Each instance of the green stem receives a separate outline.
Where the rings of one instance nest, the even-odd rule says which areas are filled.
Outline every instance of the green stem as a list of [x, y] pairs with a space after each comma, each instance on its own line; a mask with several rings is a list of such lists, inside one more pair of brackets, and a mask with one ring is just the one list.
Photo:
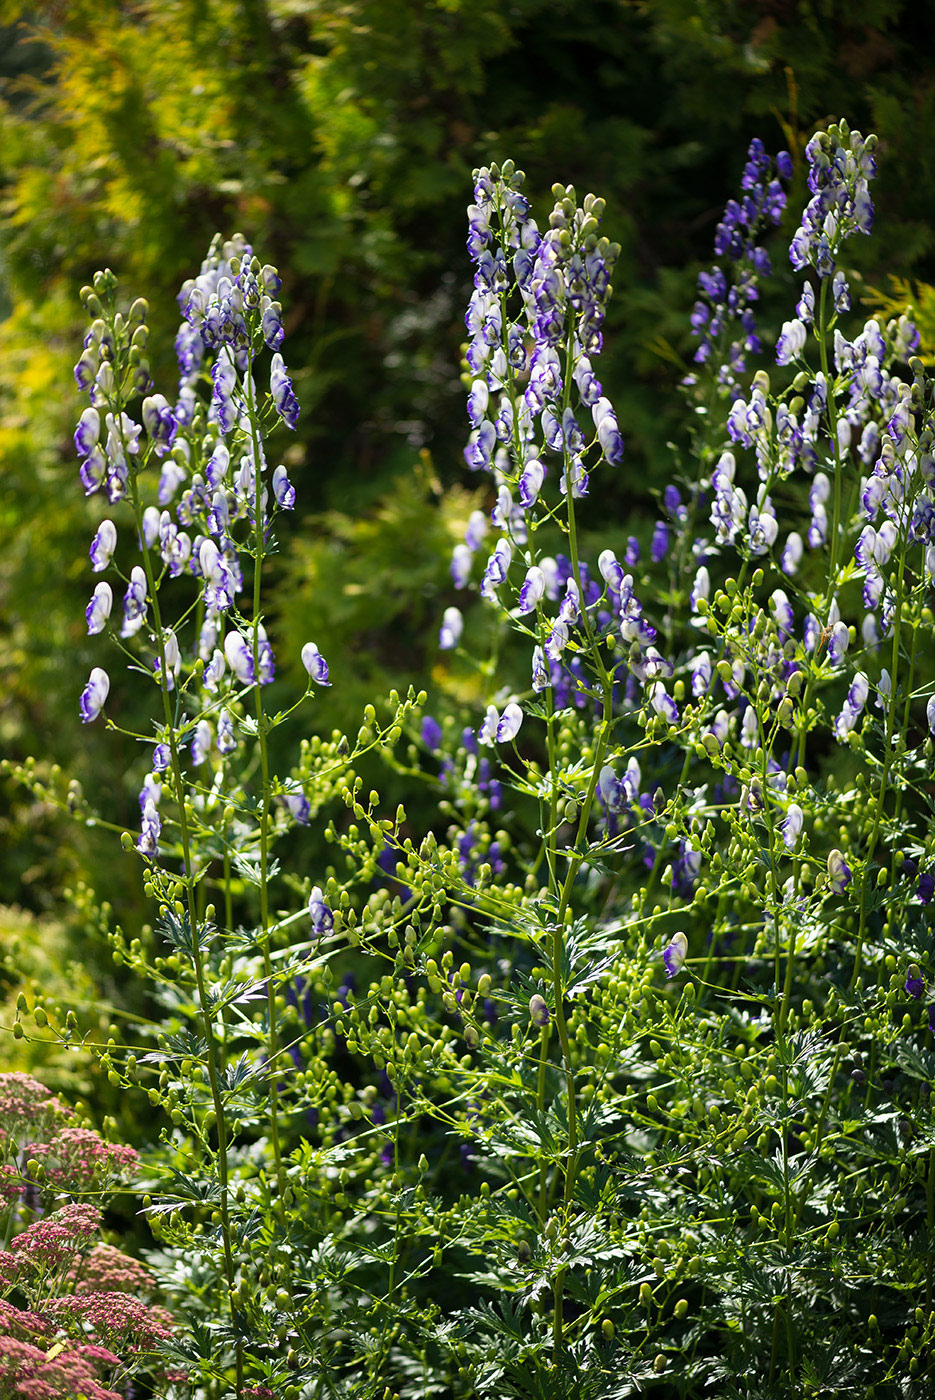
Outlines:
[[[207, 1065], [218, 1139], [218, 1167], [221, 1225], [225, 1270], [232, 1324], [234, 1320], [233, 1300], [235, 1280], [229, 1195], [229, 1176], [227, 1154], [228, 1134], [217, 1061], [217, 1042], [213, 1016], [209, 1010], [203, 953], [195, 900], [195, 869], [192, 854], [185, 792], [174, 720], [166, 682], [168, 674], [160, 608], [150, 550], [144, 540], [142, 512], [135, 471], [130, 473], [129, 493], [140, 540], [148, 592], [152, 603], [155, 637], [159, 658], [160, 689], [162, 697], [166, 732], [170, 751], [170, 762], [179, 820], [187, 908], [190, 927], [193, 965], [195, 973], [199, 1008], [207, 1049]], [[237, 1397], [241, 1396], [244, 1383], [242, 1342], [238, 1340], [235, 1347]]]

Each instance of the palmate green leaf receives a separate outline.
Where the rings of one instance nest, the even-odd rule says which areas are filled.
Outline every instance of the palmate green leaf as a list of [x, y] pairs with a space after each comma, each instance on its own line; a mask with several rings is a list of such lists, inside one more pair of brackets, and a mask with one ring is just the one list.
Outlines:
[[[174, 909], [166, 907], [155, 924], [156, 931], [162, 935], [171, 946], [191, 956], [194, 948], [190, 919], [187, 909], [180, 914]], [[199, 943], [209, 941], [216, 931], [213, 925], [207, 924], [199, 930]]]
[[233, 1093], [241, 1089], [246, 1085], [261, 1080], [266, 1080], [269, 1076], [268, 1066], [250, 1060], [245, 1051], [236, 1062], [228, 1065], [223, 1069], [221, 1078], [223, 1091]]
[[159, 1190], [160, 1200], [148, 1207], [148, 1214], [162, 1215], [184, 1206], [195, 1204], [206, 1206], [216, 1206], [221, 1200], [220, 1180], [213, 1174], [194, 1177], [171, 1167], [167, 1178], [164, 1169], [157, 1168], [162, 1179]]
[[266, 1001], [266, 982], [262, 980], [245, 981], [232, 979], [220, 984], [213, 985], [207, 989], [205, 1003], [208, 1010], [218, 1012], [228, 1008], [238, 1008], [247, 1007], [254, 1003]]
[[201, 1064], [206, 1063], [208, 1048], [207, 1043], [198, 1032], [187, 1027], [165, 1034], [164, 1047], [157, 1051], [147, 1052], [140, 1057], [141, 1062], [157, 1064], [164, 1060], [179, 1060], [190, 1058]]
[[480, 1334], [504, 1342], [512, 1349], [514, 1354], [528, 1342], [528, 1309], [513, 1298], [505, 1295], [494, 1303], [483, 1301], [477, 1305], [456, 1312], [452, 1319], [454, 1334], [462, 1337], [474, 1339], [476, 1328]]
[[[236, 850], [233, 854], [233, 864], [239, 875], [251, 885], [260, 888], [263, 882], [263, 868], [259, 860], [253, 861]], [[272, 880], [280, 871], [280, 862], [274, 858], [267, 862], [266, 871], [266, 880]]]

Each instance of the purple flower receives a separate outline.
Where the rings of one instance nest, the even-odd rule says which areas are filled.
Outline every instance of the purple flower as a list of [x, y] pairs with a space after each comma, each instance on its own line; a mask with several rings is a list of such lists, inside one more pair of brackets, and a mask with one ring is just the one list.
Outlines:
[[228, 352], [223, 352], [217, 359], [212, 367], [211, 374], [213, 385], [212, 405], [218, 426], [222, 434], [230, 433], [238, 419], [234, 401], [234, 393], [237, 381], [237, 372]]
[[[180, 672], [181, 660], [179, 645], [174, 632], [170, 629], [165, 629], [163, 633], [163, 650], [166, 666], [165, 682], [167, 690], [172, 691], [175, 686], [175, 681]], [[158, 676], [160, 670], [160, 662], [158, 657], [154, 664]]]
[[327, 686], [331, 684], [329, 677], [329, 669], [327, 663], [314, 642], [308, 642], [303, 647], [301, 653], [301, 659], [304, 667], [313, 681], [322, 686]]
[[442, 740], [442, 728], [431, 715], [424, 715], [421, 726], [421, 737], [422, 741], [430, 751], [435, 752], [440, 748]]
[[106, 672], [101, 668], [96, 667], [92, 669], [87, 683], [80, 699], [80, 715], [82, 723], [89, 723], [96, 719], [101, 713], [110, 688], [110, 681]]
[[108, 519], [104, 519], [100, 524], [94, 538], [89, 552], [92, 566], [94, 572], [102, 572], [110, 562], [117, 543], [117, 532], [114, 523]]
[[218, 716], [217, 735], [217, 749], [223, 755], [230, 753], [237, 747], [237, 741], [234, 733], [233, 720], [227, 708], [221, 710]]
[[467, 405], [468, 418], [474, 428], [479, 428], [484, 420], [489, 400], [488, 386], [484, 379], [478, 378], [473, 381], [471, 391], [468, 398]]
[[806, 341], [806, 327], [801, 320], [795, 319], [783, 324], [776, 346], [776, 363], [781, 366], [789, 364], [800, 357], [804, 349]]
[[530, 1019], [533, 1025], [542, 1028], [548, 1026], [550, 1017], [547, 1003], [541, 994], [536, 993], [529, 998], [529, 1009]]
[[781, 830], [785, 846], [789, 850], [795, 849], [804, 821], [804, 814], [799, 804], [792, 803], [788, 807], [786, 817], [781, 826]]
[[455, 607], [449, 607], [444, 610], [442, 623], [439, 638], [440, 649], [452, 649], [458, 645], [463, 629], [463, 618], [460, 610]]
[[844, 272], [839, 269], [834, 275], [832, 284], [835, 310], [839, 315], [850, 310], [851, 302], [849, 287]]
[[836, 667], [842, 664], [849, 640], [848, 626], [843, 622], [839, 621], [833, 625], [828, 641], [828, 655], [832, 665]]
[[288, 428], [295, 429], [300, 410], [298, 402], [293, 392], [292, 383], [287, 373], [282, 356], [277, 352], [272, 356], [270, 380], [270, 390], [276, 410]]
[[144, 854], [155, 855], [158, 849], [158, 842], [161, 831], [161, 819], [155, 803], [152, 798], [148, 798], [143, 808], [141, 828], [141, 834], [136, 844], [137, 850]]
[[498, 742], [507, 742], [516, 737], [522, 722], [523, 713], [519, 705], [512, 701], [505, 708], [501, 715], [493, 704], [488, 706], [485, 717], [477, 736], [480, 743], [490, 746]]
[[926, 905], [930, 902], [935, 894], [935, 873], [928, 872], [924, 872], [919, 876], [916, 890], [917, 896], [920, 902]]
[[192, 761], [197, 767], [206, 761], [212, 740], [212, 732], [210, 723], [203, 718], [196, 725], [191, 742]]
[[787, 538], [781, 559], [781, 569], [789, 577], [795, 574], [802, 557], [804, 549], [803, 542], [798, 532], [792, 531]]
[[121, 636], [125, 638], [136, 634], [142, 626], [145, 619], [147, 602], [147, 582], [144, 570], [139, 566], [134, 566], [123, 601], [124, 613], [124, 620], [121, 630]]
[[541, 647], [537, 645], [533, 650], [532, 659], [532, 688], [536, 693], [540, 693], [548, 687], [550, 682], [543, 651]]
[[271, 301], [263, 310], [261, 318], [261, 333], [268, 348], [273, 351], [278, 351], [284, 339], [284, 330], [281, 319], [281, 308], [278, 303]]
[[311, 810], [309, 801], [304, 792], [298, 792], [291, 792], [283, 794], [283, 801], [293, 820], [300, 825], [309, 825]]
[[162, 456], [172, 448], [178, 429], [178, 424], [172, 409], [163, 394], [156, 394], [143, 399], [142, 412], [143, 423], [150, 438], [154, 445], [157, 456]]
[[99, 442], [100, 434], [100, 416], [98, 410], [93, 407], [88, 407], [82, 412], [75, 430], [74, 440], [78, 456], [85, 459]]
[[202, 679], [206, 690], [216, 692], [226, 669], [226, 662], [223, 654], [220, 650], [215, 649], [205, 668]]
[[829, 852], [827, 860], [827, 867], [829, 879], [829, 886], [833, 893], [842, 894], [852, 878], [852, 873], [841, 851], [835, 848]]
[[87, 629], [89, 635], [97, 634], [103, 630], [111, 613], [113, 601], [113, 594], [110, 584], [102, 581], [96, 585], [91, 599], [86, 609]]
[[506, 539], [500, 538], [490, 558], [480, 588], [481, 595], [490, 600], [496, 600], [496, 588], [505, 581], [512, 559], [512, 548]]
[[467, 544], [458, 544], [453, 549], [450, 569], [455, 588], [462, 589], [467, 586], [470, 576], [473, 560], [473, 553]]
[[493, 423], [485, 419], [477, 430], [471, 434], [468, 445], [465, 449], [464, 453], [467, 464], [472, 470], [489, 469], [497, 440], [496, 430]]
[[274, 678], [275, 672], [275, 663], [273, 651], [264, 627], [260, 623], [257, 627], [256, 639], [257, 669], [258, 678], [261, 685], [270, 684]]
[[619, 464], [624, 458], [624, 442], [619, 430], [617, 420], [609, 400], [601, 396], [591, 408], [592, 416], [598, 439], [606, 461], [611, 465]]
[[510, 702], [505, 707], [497, 726], [496, 737], [498, 743], [509, 742], [515, 738], [522, 724], [523, 718], [523, 712], [520, 706], [514, 702]]
[[224, 642], [224, 651], [228, 666], [241, 684], [250, 685], [254, 683], [256, 679], [253, 653], [245, 637], [240, 632], [232, 631], [226, 635]]
[[678, 723], [679, 715], [676, 703], [667, 693], [663, 681], [656, 681], [650, 686], [649, 695], [651, 704], [655, 712], [665, 718], [669, 724], [674, 725]]
[[905, 983], [905, 989], [907, 994], [911, 997], [917, 1000], [923, 996], [926, 984], [917, 965], [912, 964], [908, 967]]
[[627, 804], [627, 792], [625, 784], [619, 779], [609, 765], [605, 765], [600, 772], [598, 783], [598, 791], [603, 804], [611, 811], [619, 811]]
[[521, 614], [525, 615], [535, 610], [545, 592], [545, 577], [540, 567], [533, 565], [528, 569], [525, 580], [521, 588], [518, 607]]
[[308, 905], [313, 934], [321, 935], [332, 931], [334, 926], [333, 912], [325, 901], [320, 887], [316, 886], [311, 889]]
[[290, 510], [294, 508], [295, 502], [295, 491], [289, 480], [284, 466], [280, 465], [275, 468], [272, 478], [273, 493], [281, 508]]
[[688, 937], [682, 932], [677, 932], [663, 951], [663, 958], [667, 973], [667, 978], [674, 978], [681, 969], [685, 960], [688, 950]]
[[230, 464], [230, 453], [228, 447], [220, 440], [214, 447], [211, 456], [205, 466], [206, 485], [212, 490], [216, 490], [227, 476]]

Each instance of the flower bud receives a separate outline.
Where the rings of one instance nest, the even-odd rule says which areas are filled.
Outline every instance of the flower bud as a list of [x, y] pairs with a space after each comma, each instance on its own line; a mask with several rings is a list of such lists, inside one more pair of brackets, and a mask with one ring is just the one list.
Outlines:
[[530, 997], [529, 1004], [530, 1019], [534, 1025], [544, 1029], [549, 1023], [549, 1011], [545, 999], [538, 993]]

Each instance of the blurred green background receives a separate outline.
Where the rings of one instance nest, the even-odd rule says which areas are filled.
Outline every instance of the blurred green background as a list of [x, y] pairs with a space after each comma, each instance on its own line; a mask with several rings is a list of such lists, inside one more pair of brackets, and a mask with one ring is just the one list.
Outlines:
[[[448, 556], [473, 506], [487, 503], [486, 483], [465, 472], [461, 451], [466, 435], [459, 353], [471, 276], [463, 241], [472, 167], [512, 155], [543, 205], [556, 179], [606, 197], [605, 231], [622, 245], [600, 374], [627, 438], [627, 459], [614, 484], [588, 503], [595, 520], [638, 533], [687, 438], [677, 385], [692, 357], [687, 317], [725, 200], [735, 194], [750, 138], [796, 157], [795, 210], [805, 189], [800, 152], [815, 127], [838, 115], [880, 137], [876, 235], [853, 245], [868, 305], [915, 303], [930, 353], [935, 312], [935, 9], [898, 0], [792, 3], [787, 0], [343, 0], [140, 0], [63, 0], [27, 8], [0, 4], [0, 750], [15, 763], [34, 753], [41, 776], [53, 762], [105, 801], [116, 826], [134, 825], [141, 764], [131, 746], [77, 720], [77, 695], [100, 650], [85, 634], [84, 608], [92, 585], [86, 550], [103, 505], [82, 496], [70, 434], [81, 407], [71, 372], [84, 328], [77, 290], [103, 264], [152, 305], [151, 361], [157, 385], [173, 397], [177, 287], [197, 269], [213, 233], [240, 230], [284, 275], [285, 353], [303, 409], [295, 439], [280, 442], [300, 504], [281, 534], [274, 636], [284, 660], [313, 636], [344, 679], [316, 714], [322, 729], [353, 724], [361, 704], [392, 685], [456, 691], [437, 650], [438, 616], [449, 601]], [[8, 1012], [24, 979], [83, 999], [133, 1003], [108, 961], [82, 882], [109, 899], [124, 922], [142, 920], [136, 859], [118, 856], [113, 835], [71, 825], [50, 802], [9, 781], [0, 792], [0, 993]], [[767, 333], [789, 314], [792, 280], [784, 250], [792, 218], [772, 247], [778, 275], [758, 314]], [[76, 1073], [47, 1055], [46, 1077]]]

